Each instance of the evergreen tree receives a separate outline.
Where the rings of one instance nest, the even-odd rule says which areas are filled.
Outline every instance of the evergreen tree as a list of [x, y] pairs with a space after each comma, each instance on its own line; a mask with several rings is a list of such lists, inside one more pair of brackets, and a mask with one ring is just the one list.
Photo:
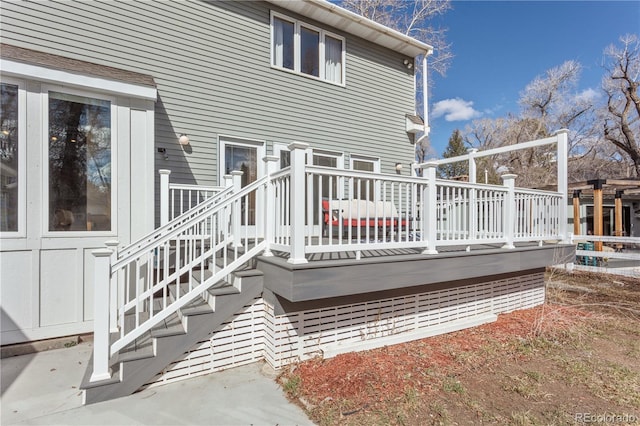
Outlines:
[[[460, 132], [457, 128], [452, 134], [450, 138], [447, 146], [443, 154], [443, 158], [451, 158], [461, 156], [467, 154], [467, 148]], [[439, 167], [438, 171], [441, 178], [450, 179], [456, 177], [460, 177], [468, 175], [468, 161], [463, 161], [461, 162], [445, 164]]]

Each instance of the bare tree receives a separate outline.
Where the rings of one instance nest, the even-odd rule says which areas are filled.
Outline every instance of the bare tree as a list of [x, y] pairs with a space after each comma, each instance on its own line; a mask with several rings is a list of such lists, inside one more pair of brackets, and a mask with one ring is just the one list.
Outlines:
[[[569, 181], [590, 179], [601, 177], [606, 170], [605, 164], [616, 157], [614, 152], [601, 144], [601, 134], [597, 119], [599, 96], [595, 90], [578, 91], [577, 86], [582, 66], [574, 61], [568, 61], [549, 70], [529, 83], [521, 93], [519, 101], [521, 108], [520, 114], [492, 120], [481, 120], [466, 129], [466, 136], [472, 145], [484, 149], [520, 143], [550, 136], [557, 130], [564, 128], [569, 129]], [[555, 179], [555, 149], [550, 146], [509, 153], [492, 159], [495, 168], [501, 168], [517, 174], [519, 184], [532, 187], [552, 184]]]
[[369, 19], [394, 29], [404, 34], [429, 44], [434, 47], [434, 54], [428, 59], [432, 69], [440, 74], [445, 75], [453, 57], [450, 44], [446, 42], [446, 29], [433, 27], [430, 23], [431, 19], [446, 12], [452, 8], [450, 0], [415, 0], [411, 1], [403, 0], [342, 0], [338, 3], [343, 7]]
[[[434, 48], [434, 52], [429, 58], [430, 71], [434, 71], [444, 76], [451, 63], [453, 56], [450, 45], [446, 40], [446, 29], [433, 26], [430, 21], [435, 17], [443, 14], [452, 8], [450, 0], [342, 0], [337, 2], [343, 7], [353, 12], [405, 34], [430, 45]], [[429, 138], [425, 136], [416, 145], [416, 159], [423, 162], [432, 151]], [[416, 68], [418, 92], [425, 90], [422, 86], [421, 67]], [[424, 110], [417, 112], [424, 114]], [[434, 79], [428, 79], [431, 83]]]
[[636, 176], [640, 177], [640, 98], [638, 94], [638, 89], [640, 73], [640, 42], [637, 35], [627, 35], [620, 38], [622, 46], [610, 45], [605, 51], [607, 73], [603, 81], [603, 88], [607, 97], [607, 108], [603, 126], [605, 139], [613, 144], [628, 156], [633, 164]]

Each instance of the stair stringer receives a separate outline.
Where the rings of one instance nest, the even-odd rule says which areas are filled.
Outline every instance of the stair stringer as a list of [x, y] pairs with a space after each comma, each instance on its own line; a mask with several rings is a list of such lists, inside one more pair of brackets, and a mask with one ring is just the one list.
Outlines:
[[182, 334], [153, 337], [154, 356], [139, 359], [123, 361], [114, 366], [113, 377], [121, 377], [120, 381], [108, 380], [104, 385], [88, 383], [89, 373], [83, 381], [84, 397], [84, 405], [130, 395], [149, 382], [166, 367], [181, 356], [195, 344], [204, 339], [229, 318], [249, 302], [261, 294], [263, 290], [263, 277], [261, 273], [257, 273], [240, 278], [240, 292], [236, 293], [216, 296], [216, 310], [211, 312], [194, 314], [185, 314], [186, 332]]

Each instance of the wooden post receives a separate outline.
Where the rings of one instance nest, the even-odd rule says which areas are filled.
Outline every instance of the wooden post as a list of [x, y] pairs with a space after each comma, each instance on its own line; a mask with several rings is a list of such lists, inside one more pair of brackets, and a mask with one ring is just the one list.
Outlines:
[[574, 235], [581, 235], [581, 231], [580, 204], [580, 196], [581, 190], [574, 190], [573, 193], [573, 231]]
[[515, 248], [514, 239], [516, 218], [515, 193], [515, 180], [518, 175], [512, 174], [506, 174], [501, 176], [504, 185], [508, 190], [504, 206], [503, 214], [504, 226], [504, 232], [506, 241], [502, 248], [511, 249]]
[[[594, 230], [593, 234], [596, 236], [603, 236], [603, 186], [604, 180], [597, 179], [591, 182], [594, 186], [593, 196], [594, 198]], [[596, 251], [602, 251], [603, 245], [601, 241], [594, 242], [594, 247]]]
[[618, 190], [615, 194], [615, 236], [624, 236], [622, 208], [622, 199], [623, 191]]
[[103, 248], [92, 251], [94, 258], [94, 337], [93, 371], [89, 382], [93, 382], [110, 379], [111, 377], [111, 369], [109, 368], [110, 350], [110, 322], [109, 318], [110, 314], [110, 279], [111, 267], [110, 260], [112, 252], [110, 249]]
[[437, 162], [428, 162], [423, 165], [423, 176], [427, 181], [427, 185], [422, 195], [422, 210], [421, 214], [422, 222], [422, 231], [425, 235], [422, 236], [422, 240], [427, 242], [427, 247], [421, 254], [437, 254], [436, 244], [437, 240], [437, 199], [436, 176]]
[[169, 181], [170, 170], [162, 169], [159, 170], [160, 178], [160, 225], [162, 226], [166, 225], [169, 221], [170, 198]]
[[[306, 153], [308, 146], [306, 143], [295, 142], [287, 146], [291, 152], [290, 200], [290, 241], [291, 249], [288, 263], [297, 264], [307, 263], [305, 255], [305, 213], [306, 181], [305, 177]], [[310, 198], [316, 194], [309, 194]]]
[[275, 204], [274, 206], [275, 196], [272, 180], [271, 182], [271, 177], [277, 168], [279, 157], [275, 156], [266, 156], [262, 159], [266, 164], [266, 170], [268, 178], [266, 187], [264, 204], [265, 208], [264, 215], [264, 229], [265, 249], [262, 256], [274, 256], [270, 249], [271, 244], [273, 239], [275, 223], [274, 218]]

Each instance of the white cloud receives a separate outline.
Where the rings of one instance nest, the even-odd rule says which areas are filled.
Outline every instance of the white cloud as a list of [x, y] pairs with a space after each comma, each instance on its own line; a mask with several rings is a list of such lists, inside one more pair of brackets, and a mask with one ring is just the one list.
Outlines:
[[435, 103], [431, 111], [432, 118], [444, 117], [446, 121], [464, 121], [473, 119], [481, 116], [482, 113], [474, 109], [472, 101], [466, 101], [460, 98], [446, 99]]
[[581, 92], [576, 95], [577, 100], [580, 101], [591, 102], [596, 100], [601, 96], [599, 92], [596, 90], [591, 88], [587, 88]]

